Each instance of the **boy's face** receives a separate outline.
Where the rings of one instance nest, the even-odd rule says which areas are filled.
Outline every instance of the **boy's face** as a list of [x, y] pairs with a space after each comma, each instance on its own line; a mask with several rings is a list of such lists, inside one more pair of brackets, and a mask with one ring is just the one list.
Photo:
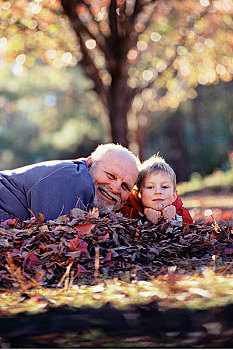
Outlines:
[[144, 207], [149, 208], [160, 211], [167, 206], [173, 203], [177, 197], [177, 192], [174, 188], [172, 177], [168, 174], [164, 173], [152, 173], [147, 175], [142, 185], [140, 190], [141, 200]]

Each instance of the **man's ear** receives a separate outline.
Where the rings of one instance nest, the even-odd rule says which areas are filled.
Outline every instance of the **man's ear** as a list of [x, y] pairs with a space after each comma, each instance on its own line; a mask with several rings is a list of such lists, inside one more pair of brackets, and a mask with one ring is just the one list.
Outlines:
[[88, 170], [90, 169], [93, 163], [93, 161], [91, 156], [89, 156], [86, 160], [86, 162]]

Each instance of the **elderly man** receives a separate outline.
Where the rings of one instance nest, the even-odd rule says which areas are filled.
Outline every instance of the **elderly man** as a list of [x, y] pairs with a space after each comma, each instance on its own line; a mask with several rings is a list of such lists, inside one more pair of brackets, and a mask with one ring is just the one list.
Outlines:
[[100, 213], [107, 213], [113, 211], [117, 211], [124, 203], [127, 199], [137, 179], [139, 160], [126, 148], [120, 145], [111, 144], [99, 145], [94, 152], [86, 159], [83, 158], [74, 160], [50, 161], [35, 164], [16, 169], [9, 171], [10, 170], [0, 172], [0, 221], [14, 217], [20, 220], [24, 220], [39, 213], [44, 215], [45, 221], [56, 218], [60, 215], [69, 214], [71, 209], [77, 207], [81, 209], [88, 210], [95, 206], [99, 209]]

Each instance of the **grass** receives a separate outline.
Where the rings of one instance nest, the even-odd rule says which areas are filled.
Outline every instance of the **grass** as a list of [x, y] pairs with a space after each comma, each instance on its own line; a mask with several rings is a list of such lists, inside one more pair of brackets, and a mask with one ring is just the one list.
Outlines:
[[67, 288], [48, 288], [34, 289], [22, 294], [20, 291], [8, 291], [0, 295], [1, 313], [1, 327], [4, 331], [0, 335], [0, 345], [4, 348], [73, 348], [169, 348], [183, 347], [188, 348], [197, 345], [202, 348], [206, 346], [213, 348], [218, 347], [225, 348], [232, 344], [231, 338], [232, 332], [232, 318], [227, 313], [233, 309], [227, 307], [233, 304], [232, 288], [233, 289], [232, 275], [224, 275], [214, 272], [215, 266], [211, 268], [204, 268], [200, 274], [180, 274], [170, 271], [165, 275], [146, 281], [134, 280], [130, 282], [125, 282], [117, 279], [109, 280], [98, 280], [92, 285], [79, 284], [71, 285]]
[[220, 209], [227, 208], [232, 208], [233, 206], [233, 200], [232, 196], [220, 195], [215, 196], [215, 195], [204, 196], [202, 195], [193, 195], [191, 196], [186, 196], [182, 197], [182, 201], [183, 201], [185, 207], [190, 208], [222, 208]]
[[177, 187], [179, 194], [183, 196], [184, 195], [194, 194], [204, 190], [207, 191], [216, 191], [214, 192], [220, 191], [225, 189], [226, 190], [230, 192], [233, 191], [233, 166], [232, 168], [225, 172], [224, 172], [220, 170], [216, 170], [213, 174], [203, 177], [198, 173], [193, 173], [190, 179], [190, 181], [186, 182], [179, 183]]
[[117, 279], [97, 281], [92, 285], [81, 284], [77, 285], [73, 285], [68, 288], [36, 288], [23, 294], [20, 290], [15, 291], [11, 290], [0, 294], [1, 313], [5, 315], [14, 315], [18, 313], [25, 312], [28, 314], [40, 313], [51, 307], [69, 306], [73, 308], [87, 307], [98, 308], [109, 302], [116, 308], [124, 310], [130, 307], [130, 305], [145, 305], [156, 300], [160, 308], [166, 308], [173, 307], [195, 309], [206, 309], [210, 307], [216, 307], [228, 304], [233, 302], [233, 296], [232, 294], [233, 284], [231, 275], [224, 275], [215, 273], [214, 268], [206, 268], [202, 268], [202, 273], [198, 274], [178, 274], [172, 272], [162, 276], [146, 281], [133, 280], [132, 282], [126, 282]]

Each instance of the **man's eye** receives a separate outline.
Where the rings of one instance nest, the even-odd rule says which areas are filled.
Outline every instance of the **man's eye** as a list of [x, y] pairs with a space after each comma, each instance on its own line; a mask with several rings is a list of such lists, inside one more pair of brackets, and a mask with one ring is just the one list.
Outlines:
[[114, 175], [110, 173], [106, 173], [109, 179], [114, 180], [115, 178], [115, 176]]
[[121, 185], [124, 190], [130, 192], [131, 192], [131, 190], [125, 183], [121, 183], [123, 184]]

